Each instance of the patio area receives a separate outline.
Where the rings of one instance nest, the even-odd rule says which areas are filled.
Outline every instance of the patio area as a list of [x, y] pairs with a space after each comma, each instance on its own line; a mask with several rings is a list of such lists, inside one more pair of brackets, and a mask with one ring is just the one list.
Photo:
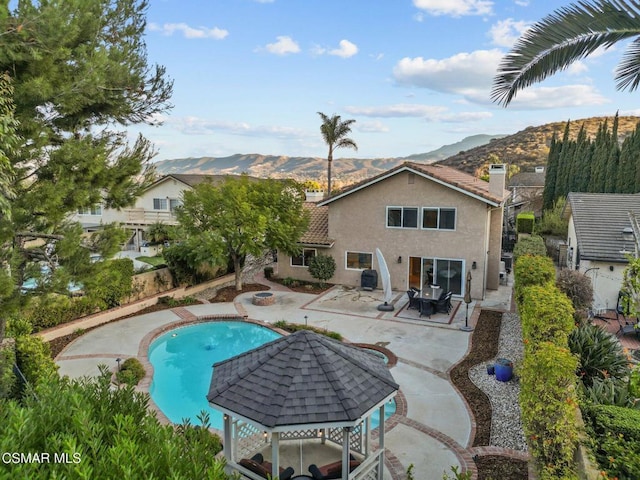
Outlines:
[[[365, 292], [336, 286], [320, 295], [293, 292], [278, 284], [263, 282], [270, 286], [275, 298], [274, 304], [267, 306], [253, 305], [251, 293], [240, 295], [231, 303], [193, 305], [140, 316], [108, 324], [87, 333], [66, 347], [56, 359], [61, 374], [73, 377], [97, 374], [99, 363], [116, 368], [116, 359], [134, 357], [146, 361], [147, 348], [154, 331], [165, 331], [175, 325], [184, 325], [202, 318], [236, 315], [266, 324], [284, 320], [339, 332], [350, 342], [383, 345], [399, 358], [390, 371], [401, 388], [396, 397], [397, 411], [386, 422], [384, 480], [401, 480], [406, 478], [406, 468], [413, 463], [416, 478], [439, 478], [454, 465], [474, 472], [473, 449], [469, 443], [473, 437], [472, 417], [464, 401], [449, 380], [449, 370], [464, 357], [469, 345], [470, 334], [459, 329], [465, 324], [465, 304], [461, 302], [439, 321], [434, 314], [432, 321], [405, 307], [408, 302], [405, 292], [394, 292], [394, 311], [382, 312], [376, 308], [383, 300], [383, 291]], [[289, 439], [280, 441], [281, 467], [292, 467], [297, 475], [308, 475], [309, 464], [324, 465], [340, 459], [340, 449], [327, 444], [322, 445], [315, 439]], [[511, 305], [511, 285], [489, 293], [483, 301], [469, 304], [469, 324], [474, 326], [481, 307], [508, 311]], [[249, 458], [256, 452], [261, 452], [266, 460], [272, 459], [270, 449], [260, 430], [259, 441], [245, 451]], [[142, 381], [143, 388], [149, 388], [151, 377]], [[378, 442], [374, 430], [371, 444]]]

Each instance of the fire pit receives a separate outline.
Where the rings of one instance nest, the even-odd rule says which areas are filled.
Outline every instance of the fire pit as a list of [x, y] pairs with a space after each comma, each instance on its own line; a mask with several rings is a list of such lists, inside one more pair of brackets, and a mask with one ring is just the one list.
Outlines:
[[273, 305], [275, 301], [275, 297], [273, 293], [267, 292], [260, 292], [253, 295], [252, 302], [254, 305], [261, 306], [266, 306]]

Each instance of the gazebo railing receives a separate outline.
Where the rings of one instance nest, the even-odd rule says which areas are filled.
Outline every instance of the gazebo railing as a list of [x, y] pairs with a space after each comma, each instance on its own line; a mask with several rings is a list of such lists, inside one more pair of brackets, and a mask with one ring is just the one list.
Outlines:
[[[352, 429], [349, 437], [351, 450], [364, 455], [364, 430], [361, 424]], [[327, 431], [327, 439], [339, 445], [342, 445], [343, 439], [343, 432], [342, 428], [329, 428]]]
[[245, 457], [250, 456], [256, 451], [262, 449], [267, 442], [267, 439], [262, 431], [251, 424], [237, 420], [234, 422], [235, 434], [233, 437], [235, 440], [235, 446], [234, 450], [236, 454], [234, 460]]
[[380, 458], [384, 453], [384, 451], [380, 450], [364, 460], [352, 473], [349, 478], [355, 480], [376, 480], [382, 477], [382, 472], [378, 472], [380, 465]]

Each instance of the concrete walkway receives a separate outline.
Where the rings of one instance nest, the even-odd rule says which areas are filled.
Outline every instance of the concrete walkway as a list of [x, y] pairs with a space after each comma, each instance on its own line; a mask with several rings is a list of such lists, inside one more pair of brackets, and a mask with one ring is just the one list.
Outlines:
[[[73, 377], [98, 374], [98, 364], [105, 364], [115, 370], [117, 358], [138, 357], [150, 369], [146, 356], [149, 343], [153, 337], [175, 325], [191, 321], [203, 316], [211, 317], [236, 315], [261, 322], [273, 323], [280, 320], [311, 325], [339, 332], [350, 342], [382, 345], [399, 358], [391, 372], [401, 388], [397, 400], [397, 412], [387, 423], [386, 445], [387, 449], [385, 479], [406, 479], [406, 469], [413, 463], [415, 478], [438, 479], [454, 464], [476, 473], [470, 449], [474, 430], [474, 423], [467, 405], [449, 380], [448, 371], [464, 357], [469, 347], [470, 333], [461, 330], [467, 314], [464, 302], [460, 304], [449, 323], [406, 318], [399, 314], [407, 299], [403, 292], [394, 292], [395, 311], [382, 313], [376, 309], [382, 301], [382, 291], [366, 292], [335, 287], [320, 295], [297, 293], [259, 277], [255, 281], [269, 285], [276, 301], [271, 306], [257, 306], [252, 303], [253, 293], [241, 294], [234, 302], [196, 305], [143, 315], [105, 325], [87, 333], [66, 347], [56, 359], [62, 375]], [[511, 308], [511, 288], [507, 285], [489, 294], [482, 304], [473, 301], [469, 306], [468, 324], [475, 325], [481, 307], [506, 311]], [[148, 377], [142, 386], [148, 388]]]

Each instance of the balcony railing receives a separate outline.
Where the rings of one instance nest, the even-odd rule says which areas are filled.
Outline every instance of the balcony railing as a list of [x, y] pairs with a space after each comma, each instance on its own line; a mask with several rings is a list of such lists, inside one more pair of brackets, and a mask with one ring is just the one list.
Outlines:
[[147, 210], [140, 208], [134, 208], [132, 209], [124, 209], [125, 218], [124, 223], [131, 224], [146, 225], [160, 222], [171, 225], [177, 224], [177, 218], [171, 211], [163, 211]]

